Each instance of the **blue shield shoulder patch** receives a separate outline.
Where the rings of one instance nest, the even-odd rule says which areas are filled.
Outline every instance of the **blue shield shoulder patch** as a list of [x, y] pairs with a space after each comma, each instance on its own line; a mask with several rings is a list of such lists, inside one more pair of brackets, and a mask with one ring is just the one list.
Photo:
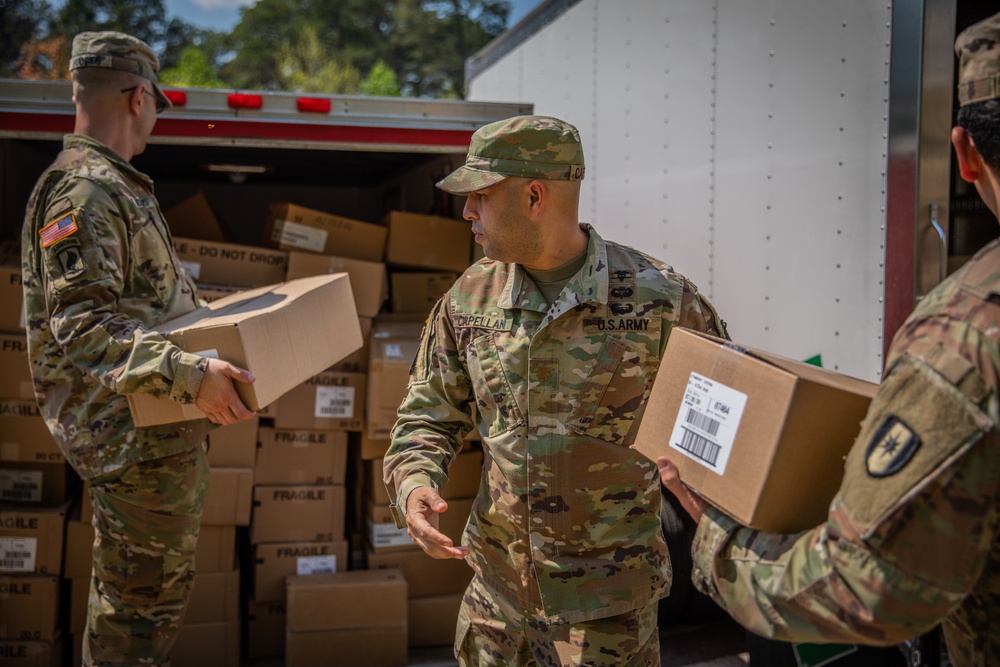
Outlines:
[[908, 425], [895, 415], [888, 415], [869, 441], [866, 451], [866, 468], [869, 475], [878, 478], [890, 476], [900, 471], [911, 461], [921, 444], [920, 438]]

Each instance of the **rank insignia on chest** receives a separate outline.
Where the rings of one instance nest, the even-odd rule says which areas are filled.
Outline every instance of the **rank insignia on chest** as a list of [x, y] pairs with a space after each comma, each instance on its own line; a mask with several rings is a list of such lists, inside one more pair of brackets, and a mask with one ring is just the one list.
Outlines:
[[888, 415], [875, 433], [869, 443], [866, 450], [866, 468], [869, 475], [877, 478], [890, 476], [902, 470], [912, 459], [921, 445], [921, 441], [919, 437], [908, 425], [895, 415]]
[[69, 212], [44, 226], [39, 232], [41, 247], [46, 248], [52, 245], [58, 241], [71, 235], [79, 229], [74, 214]]

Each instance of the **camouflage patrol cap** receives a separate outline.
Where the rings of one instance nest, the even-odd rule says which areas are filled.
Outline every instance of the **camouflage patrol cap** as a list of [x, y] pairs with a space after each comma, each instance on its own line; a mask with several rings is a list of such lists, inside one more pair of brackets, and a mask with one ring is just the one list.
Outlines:
[[1000, 98], [1000, 12], [963, 30], [956, 40], [955, 50], [959, 60], [958, 83], [958, 94], [960, 106], [992, 99]]
[[149, 45], [135, 37], [120, 32], [104, 31], [79, 33], [74, 37], [69, 69], [71, 71], [82, 68], [95, 67], [107, 68], [137, 74], [151, 81], [157, 103], [158, 111], [171, 108], [172, 104], [158, 84], [159, 60]]
[[473, 134], [465, 164], [437, 183], [437, 187], [453, 194], [463, 195], [489, 187], [511, 176], [552, 180], [579, 181], [583, 179], [585, 170], [582, 144], [577, 129], [572, 125], [556, 118], [543, 116], [518, 116], [483, 126]]

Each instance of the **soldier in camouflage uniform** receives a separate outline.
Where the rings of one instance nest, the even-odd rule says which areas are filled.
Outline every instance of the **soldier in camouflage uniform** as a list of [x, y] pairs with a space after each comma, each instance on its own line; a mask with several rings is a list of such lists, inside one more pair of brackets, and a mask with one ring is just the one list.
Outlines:
[[[993, 241], [926, 297], [895, 336], [887, 361], [885, 377], [846, 461], [842, 485], [824, 525], [796, 535], [776, 535], [741, 527], [682, 485], [670, 461], [659, 459], [662, 480], [700, 523], [693, 546], [695, 583], [725, 607], [741, 623], [757, 634], [795, 641], [856, 642], [881, 645], [903, 642], [942, 623], [951, 660], [958, 667], [1000, 665], [1000, 314], [1000, 241]], [[960, 112], [951, 136], [962, 178], [975, 186], [995, 216], [1000, 195], [1000, 13], [965, 30], [958, 38]]]
[[[603, 239], [577, 217], [584, 159], [577, 129], [552, 117], [522, 116], [487, 125], [473, 135], [466, 164], [437, 184], [446, 191], [469, 196], [463, 212], [488, 257], [469, 268], [432, 310], [412, 369], [408, 394], [401, 406], [383, 471], [397, 521], [432, 557], [466, 559], [475, 572], [461, 608], [454, 649], [462, 665], [659, 665], [656, 602], [670, 590], [671, 570], [660, 522], [660, 488], [655, 466], [629, 448], [670, 332], [677, 325], [724, 336], [724, 328], [711, 305], [690, 282], [657, 259]], [[440, 493], [464, 435], [474, 427], [482, 437], [486, 461], [478, 495], [459, 547], [437, 530], [439, 514], [448, 508]]]
[[84, 665], [162, 665], [185, 612], [193, 576], [193, 557], [208, 474], [204, 445], [208, 420], [136, 428], [129, 412], [126, 394], [147, 393], [197, 405], [214, 423], [230, 423], [252, 416], [236, 395], [232, 380], [253, 381], [252, 375], [227, 363], [186, 353], [149, 329], [200, 306], [194, 286], [177, 259], [149, 178], [128, 163], [144, 149], [158, 111], [171, 105], [157, 84], [158, 59], [146, 43], [121, 33], [82, 33], [74, 39], [70, 64], [76, 113], [75, 132], [64, 139], [64, 149], [39, 180], [27, 207], [22, 240], [24, 301], [30, 361], [36, 397], [44, 419], [70, 464], [91, 486], [96, 531], [93, 575], [83, 653]]

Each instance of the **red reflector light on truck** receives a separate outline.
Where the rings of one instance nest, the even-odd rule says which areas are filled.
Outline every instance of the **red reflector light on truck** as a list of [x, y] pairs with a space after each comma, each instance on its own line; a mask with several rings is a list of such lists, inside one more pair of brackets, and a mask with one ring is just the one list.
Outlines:
[[307, 98], [297, 98], [297, 107], [299, 112], [329, 113], [331, 109], [331, 103], [329, 99], [317, 98]]
[[173, 106], [186, 106], [186, 91], [172, 90], [164, 90], [163, 92], [170, 101]]
[[229, 107], [234, 108], [261, 109], [263, 104], [263, 100], [262, 95], [233, 93], [228, 95], [228, 103]]

